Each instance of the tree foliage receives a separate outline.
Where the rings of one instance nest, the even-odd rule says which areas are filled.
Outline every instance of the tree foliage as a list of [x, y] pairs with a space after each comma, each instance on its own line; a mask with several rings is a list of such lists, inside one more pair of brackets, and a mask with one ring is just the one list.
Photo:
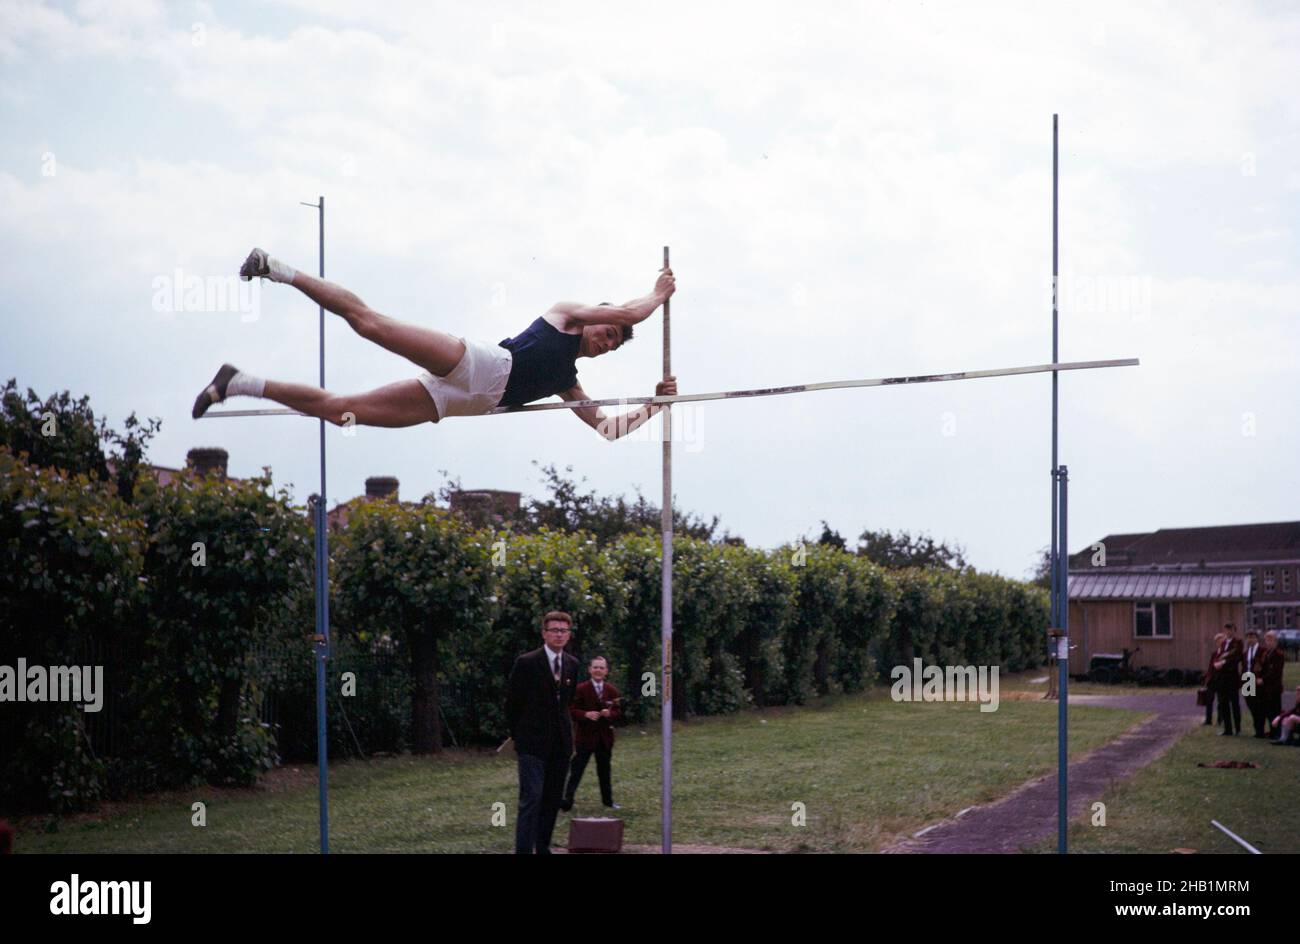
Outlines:
[[961, 570], [968, 566], [964, 558], [963, 549], [959, 546], [952, 548], [925, 535], [912, 536], [908, 531], [901, 531], [896, 535], [889, 530], [877, 532], [867, 529], [859, 535], [856, 553], [882, 566], [890, 568], [938, 568]]
[[28, 463], [41, 468], [59, 469], [70, 475], [81, 474], [100, 482], [112, 481], [120, 498], [132, 501], [134, 485], [143, 466], [148, 443], [159, 430], [161, 423], [156, 418], [141, 422], [133, 412], [126, 420], [122, 432], [110, 428], [105, 418], [96, 418], [87, 395], [75, 400], [67, 390], [42, 399], [32, 388], [20, 395], [15, 379], [9, 379], [0, 394], [0, 445], [7, 445], [16, 456], [25, 455]]

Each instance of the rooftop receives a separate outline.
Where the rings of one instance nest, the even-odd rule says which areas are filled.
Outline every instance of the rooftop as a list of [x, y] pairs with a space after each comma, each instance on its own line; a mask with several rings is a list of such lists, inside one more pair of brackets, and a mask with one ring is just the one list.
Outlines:
[[1249, 600], [1251, 592], [1251, 575], [1249, 571], [1229, 570], [1201, 571], [1162, 571], [1107, 568], [1070, 571], [1068, 593], [1070, 600]]
[[[1300, 521], [1288, 522], [1162, 529], [1148, 533], [1109, 534], [1098, 542], [1104, 544], [1108, 562], [1128, 566], [1153, 566], [1281, 561], [1300, 561]], [[1071, 567], [1086, 568], [1093, 554], [1091, 545], [1071, 556]]]

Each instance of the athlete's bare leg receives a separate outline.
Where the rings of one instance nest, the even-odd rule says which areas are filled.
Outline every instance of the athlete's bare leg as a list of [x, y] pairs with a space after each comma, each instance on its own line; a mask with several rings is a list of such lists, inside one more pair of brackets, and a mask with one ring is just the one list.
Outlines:
[[265, 382], [265, 397], [309, 415], [340, 426], [348, 424], [393, 428], [406, 427], [439, 420], [435, 405], [419, 380], [407, 379], [362, 394], [338, 395], [314, 386], [269, 380]]
[[464, 343], [454, 336], [441, 331], [405, 323], [370, 309], [357, 295], [339, 285], [297, 271], [291, 284], [324, 308], [344, 318], [359, 335], [403, 357], [437, 376], [446, 376], [459, 363], [466, 350]]

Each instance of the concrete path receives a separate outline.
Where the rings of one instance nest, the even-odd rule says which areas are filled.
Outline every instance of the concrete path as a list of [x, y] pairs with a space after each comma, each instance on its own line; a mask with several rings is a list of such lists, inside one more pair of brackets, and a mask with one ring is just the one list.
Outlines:
[[[1117, 780], [1126, 777], [1160, 757], [1181, 736], [1204, 719], [1204, 709], [1194, 705], [1194, 692], [1114, 696], [1096, 695], [1071, 696], [1070, 704], [1120, 708], [1155, 713], [1154, 717], [1139, 724], [1107, 744], [1071, 762], [1069, 770], [1069, 817], [1080, 815]], [[891, 853], [1018, 853], [1057, 833], [1057, 784], [1055, 772], [1024, 784], [1007, 797], [984, 806], [970, 808], [956, 817], [926, 828], [921, 834], [882, 850]]]

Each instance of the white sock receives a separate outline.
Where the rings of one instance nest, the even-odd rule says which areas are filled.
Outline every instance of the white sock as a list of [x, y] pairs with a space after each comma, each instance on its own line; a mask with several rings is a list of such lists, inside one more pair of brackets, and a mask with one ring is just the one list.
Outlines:
[[260, 398], [264, 396], [265, 380], [248, 374], [239, 370], [230, 380], [227, 387], [226, 396], [248, 396]]
[[294, 277], [297, 273], [296, 270], [284, 263], [268, 255], [267, 260], [269, 271], [268, 278], [274, 281], [288, 284], [292, 283]]

